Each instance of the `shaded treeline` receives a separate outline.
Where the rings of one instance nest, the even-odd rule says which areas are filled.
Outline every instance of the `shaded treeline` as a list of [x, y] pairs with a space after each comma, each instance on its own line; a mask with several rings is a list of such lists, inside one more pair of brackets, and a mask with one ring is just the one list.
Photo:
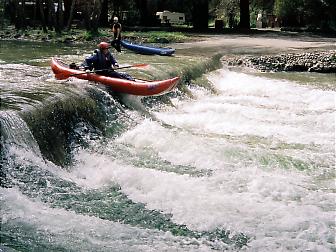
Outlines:
[[332, 29], [336, 30], [336, 0], [275, 0], [274, 11], [281, 21], [283, 26], [307, 26], [316, 27], [324, 29], [332, 28]]
[[[329, 30], [331, 29], [336, 30], [336, 0], [211, 0], [209, 5], [210, 13], [214, 19], [221, 19], [228, 24], [229, 27], [234, 27], [239, 25], [246, 28], [249, 24], [252, 27], [256, 27], [257, 16], [262, 14], [262, 19], [263, 27], [303, 27], [307, 28]], [[245, 12], [245, 11], [249, 9], [250, 18]]]
[[58, 32], [71, 29], [73, 25], [80, 26], [91, 32], [97, 32], [99, 27], [108, 26], [110, 21], [113, 16], [118, 16], [125, 25], [133, 26], [137, 25], [144, 26], [155, 26], [160, 25], [155, 15], [157, 11], [168, 10], [174, 12], [185, 12], [187, 23], [197, 30], [204, 30], [208, 28], [209, 19], [222, 19], [229, 23], [229, 27], [236, 27], [248, 29], [253, 26], [258, 12], [262, 12], [277, 19], [279, 26], [310, 26], [320, 28], [336, 28], [336, 0], [0, 0], [0, 25], [3, 26], [6, 17], [10, 24], [14, 24], [17, 29], [24, 29], [28, 26], [33, 27], [42, 27], [44, 31], [51, 30]]
[[[204, 30], [208, 28], [209, 10], [209, 0], [32, 0], [4, 0], [1, 16], [2, 24], [5, 15], [10, 23], [15, 25], [16, 29], [25, 29], [27, 26], [32, 27], [42, 27], [44, 31], [52, 29], [58, 32], [64, 30], [71, 29], [72, 25], [82, 26], [89, 31], [94, 32], [98, 31], [98, 27], [107, 26], [113, 16], [118, 16], [124, 24], [131, 25], [153, 26], [160, 25], [155, 15], [157, 11], [166, 10], [185, 13], [188, 24], [192, 25], [195, 30]], [[248, 0], [240, 0], [242, 4], [242, 10], [245, 18], [244, 23], [247, 28], [249, 27], [249, 12], [248, 10], [249, 4]]]

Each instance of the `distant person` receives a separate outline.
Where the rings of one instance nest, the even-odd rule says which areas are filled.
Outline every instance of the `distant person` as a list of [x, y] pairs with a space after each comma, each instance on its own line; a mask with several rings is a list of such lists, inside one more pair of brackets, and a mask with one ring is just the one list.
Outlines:
[[119, 52], [121, 52], [121, 33], [122, 27], [118, 20], [118, 17], [114, 17], [112, 27], [113, 39], [111, 43], [112, 46]]
[[118, 78], [130, 80], [134, 81], [134, 78], [129, 75], [125, 73], [116, 72], [115, 70], [119, 67], [118, 63], [109, 50], [110, 46], [110, 44], [106, 42], [100, 42], [102, 43], [98, 44], [98, 48], [94, 51], [93, 55], [85, 59], [82, 65], [87, 73], [88, 72], [92, 71], [93, 69], [97, 74], [115, 78]]

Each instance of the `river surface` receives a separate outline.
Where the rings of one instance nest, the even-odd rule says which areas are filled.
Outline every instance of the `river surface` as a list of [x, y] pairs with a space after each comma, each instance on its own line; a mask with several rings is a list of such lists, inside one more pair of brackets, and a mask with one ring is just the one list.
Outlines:
[[[203, 75], [207, 85], [188, 84], [183, 91], [179, 90], [160, 98], [146, 98], [116, 94], [102, 86], [75, 79], [59, 81], [55, 80], [48, 65], [51, 56], [56, 54], [66, 61], [77, 62], [89, 53], [89, 48], [2, 41], [0, 46], [1, 128], [1, 172], [0, 202], [1, 208], [0, 251], [264, 251], [335, 251], [335, 74], [297, 73], [259, 73], [246, 69], [237, 70], [224, 67]], [[174, 57], [141, 56], [125, 52], [117, 56], [121, 63], [145, 61], [153, 63], [149, 69], [133, 70], [134, 75], [141, 71], [141, 77], [166, 77], [169, 69], [195, 61], [195, 57], [178, 54]], [[12, 49], [22, 55], [9, 54]]]

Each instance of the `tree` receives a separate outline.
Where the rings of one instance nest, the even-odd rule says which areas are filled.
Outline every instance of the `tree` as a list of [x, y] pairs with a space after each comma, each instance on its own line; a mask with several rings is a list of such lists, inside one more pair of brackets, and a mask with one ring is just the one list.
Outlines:
[[57, 23], [55, 27], [56, 31], [60, 32], [63, 29], [64, 25], [64, 21], [63, 4], [63, 0], [58, 0], [57, 9]]
[[325, 0], [321, 2], [325, 3], [324, 4], [324, 9], [326, 10], [326, 14], [324, 17], [326, 20], [327, 26], [335, 31], [336, 31], [336, 1], [334, 0]]
[[[217, 0], [217, 4], [216, 13], [218, 17], [223, 18], [227, 18], [228, 22], [230, 28], [236, 27], [238, 18], [239, 18], [239, 27], [243, 29], [250, 29], [250, 5], [249, 0]], [[258, 4], [263, 5], [260, 1], [266, 1], [264, 0], [254, 0], [253, 3], [258, 2]], [[262, 6], [261, 9], [263, 9]]]
[[79, 3], [81, 4], [81, 8], [84, 18], [85, 29], [93, 33], [98, 33], [98, 29], [100, 16], [102, 8], [102, 1], [104, 0], [91, 0], [85, 1], [83, 0]]
[[102, 3], [102, 7], [100, 16], [99, 20], [99, 24], [102, 26], [108, 26], [109, 22], [108, 17], [108, 0], [103, 0]]
[[148, 16], [147, 4], [147, 0], [136, 0], [136, 5], [139, 11], [140, 15], [140, 25], [145, 25], [149, 23], [148, 17], [149, 15]]
[[12, 15], [12, 20], [15, 25], [16, 30], [17, 29], [21, 29], [26, 27], [25, 18], [25, 0], [11, 0], [10, 3]]
[[194, 29], [199, 30], [205, 30], [208, 28], [208, 24], [209, 14], [208, 0], [193, 0], [192, 3], [192, 21]]
[[302, 9], [303, 4], [302, 0], [276, 0], [275, 3], [275, 7], [274, 7], [276, 15], [280, 18], [283, 26], [298, 26], [300, 22], [299, 23], [300, 12]]
[[240, 28], [246, 29], [250, 29], [250, 17], [249, 4], [249, 0], [240, 0], [240, 22], [239, 24]]
[[36, 3], [39, 7], [39, 10], [41, 18], [42, 27], [44, 32], [46, 33], [47, 31], [46, 19], [45, 17], [43, 5], [43, 0], [37, 0]]
[[108, 1], [109, 5], [109, 15], [112, 19], [115, 15], [116, 16], [126, 25], [139, 25], [140, 23], [140, 19], [143, 23], [144, 19], [140, 17], [140, 11], [138, 10], [142, 9], [142, 12], [146, 14], [147, 13], [147, 11], [138, 6], [142, 5], [139, 0], [130, 0], [126, 1], [122, 0], [110, 0]]
[[303, 18], [304, 24], [313, 27], [318, 27], [324, 29], [328, 29], [332, 28], [336, 29], [336, 1], [334, 0], [304, 0], [303, 3]]
[[2, 29], [4, 25], [5, 21], [5, 11], [6, 3], [4, 0], [1, 5], [0, 3], [0, 28]]
[[305, 26], [313, 28], [332, 29], [336, 29], [336, 0], [276, 0], [275, 2], [274, 9], [277, 16], [281, 18], [282, 22], [282, 26], [299, 26], [303, 27]]
[[140, 24], [146, 26], [151, 26], [156, 23], [155, 8], [156, 7], [155, 3], [151, 3], [151, 1], [145, 0], [136, 0], [136, 7], [138, 8], [140, 15]]
[[76, 2], [76, 0], [71, 0], [71, 3], [69, 11], [68, 20], [66, 27], [66, 30], [70, 30], [71, 28], [71, 26], [73, 18], [74, 11]]
[[212, 3], [216, 5], [215, 9], [216, 17], [219, 19], [226, 19], [228, 23], [230, 28], [232, 28], [236, 26], [235, 23], [235, 17], [238, 16], [240, 10], [239, 8], [239, 4], [240, 0], [219, 0], [215, 3]]

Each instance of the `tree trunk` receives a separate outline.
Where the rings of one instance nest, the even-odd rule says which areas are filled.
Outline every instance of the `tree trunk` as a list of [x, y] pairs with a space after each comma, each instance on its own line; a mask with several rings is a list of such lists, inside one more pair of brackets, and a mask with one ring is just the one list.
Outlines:
[[[12, 3], [13, 3], [14, 11], [14, 20], [15, 28], [18, 29], [25, 28], [25, 20], [24, 9], [25, 1], [23, 0], [22, 1], [17, 0], [13, 0]], [[21, 5], [20, 3], [21, 2]]]
[[4, 0], [2, 6], [0, 6], [0, 28], [2, 29], [4, 26], [5, 8], [5, 2]]
[[81, 6], [83, 17], [84, 24], [87, 31], [90, 31], [91, 30], [91, 26], [90, 17], [92, 7], [90, 2], [88, 1], [86, 2]]
[[[35, 0], [35, 3], [33, 9], [33, 16], [34, 24], [37, 19], [37, 12], [38, 0]], [[35, 27], [35, 24], [34, 25]]]
[[141, 25], [145, 26], [150, 25], [150, 15], [148, 11], [147, 4], [148, 6], [148, 1], [146, 0], [137, 0], [136, 3], [137, 6], [140, 14], [140, 25]]
[[21, 3], [21, 8], [20, 17], [22, 21], [22, 27], [25, 28], [26, 28], [27, 24], [26, 26], [26, 22], [25, 7], [25, 0], [22, 0]]
[[93, 7], [93, 11], [92, 11], [90, 20], [91, 22], [91, 32], [95, 34], [96, 33], [98, 33], [98, 29], [100, 16], [102, 7], [102, 0], [95, 0], [94, 3]]
[[55, 20], [56, 22], [55, 6], [53, 1], [51, 0], [47, 0], [48, 19], [48, 22], [47, 23], [49, 28], [51, 29], [56, 27], [56, 23]]
[[63, 0], [58, 0], [57, 17], [57, 29], [56, 31], [60, 32], [63, 28], [64, 27], [63, 10]]
[[71, 28], [72, 21], [73, 17], [74, 9], [76, 2], [76, 0], [72, 0], [71, 2], [71, 6], [70, 8], [68, 22], [66, 28], [66, 30], [70, 30]]
[[109, 25], [108, 14], [108, 0], [104, 0], [102, 1], [102, 5], [101, 12], [99, 22], [100, 25], [108, 27], [107, 26]]
[[102, 1], [104, 0], [90, 0], [92, 1], [88, 1], [83, 5], [81, 7], [83, 14], [84, 18], [84, 22], [86, 30], [91, 32], [93, 33], [97, 33], [98, 31], [99, 20], [101, 12], [102, 6]]
[[249, 0], [240, 0], [240, 25], [239, 23], [240, 28], [246, 29], [250, 29], [250, 22], [249, 5]]
[[39, 9], [41, 17], [42, 26], [43, 30], [43, 32], [47, 33], [47, 28], [46, 21], [44, 13], [43, 2], [42, 0], [37, 0], [38, 6], [39, 4]]
[[195, 30], [204, 30], [208, 29], [208, 23], [209, 13], [208, 0], [193, 0], [192, 5], [192, 20], [193, 26]]

